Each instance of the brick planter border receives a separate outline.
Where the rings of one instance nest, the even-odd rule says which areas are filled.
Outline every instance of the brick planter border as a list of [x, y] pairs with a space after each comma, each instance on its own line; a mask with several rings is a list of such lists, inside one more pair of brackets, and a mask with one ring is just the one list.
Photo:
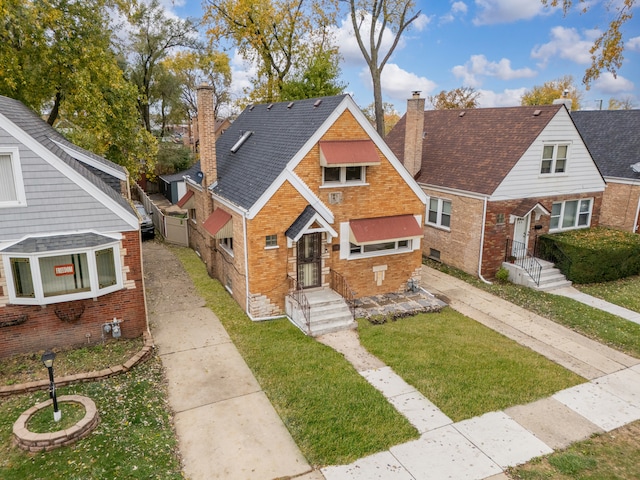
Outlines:
[[81, 404], [85, 409], [85, 416], [74, 425], [64, 430], [45, 433], [36, 433], [32, 432], [27, 429], [27, 424], [30, 418], [37, 412], [52, 405], [53, 401], [51, 399], [34, 406], [23, 412], [13, 426], [13, 432], [16, 445], [22, 449], [33, 453], [52, 450], [61, 447], [70, 445], [87, 436], [95, 429], [99, 422], [98, 412], [95, 403], [88, 397], [76, 395], [65, 395], [58, 398], [59, 403], [74, 403]]
[[[150, 333], [146, 332], [143, 334], [144, 340], [144, 344], [140, 351], [123, 364], [115, 366], [98, 371], [83, 373], [56, 378], [55, 383], [57, 388], [71, 384], [102, 380], [119, 374], [128, 372], [131, 368], [144, 361], [149, 357], [152, 352], [154, 345]], [[0, 386], [0, 398], [18, 394], [28, 393], [41, 390], [47, 390], [49, 387], [49, 379], [7, 386]]]

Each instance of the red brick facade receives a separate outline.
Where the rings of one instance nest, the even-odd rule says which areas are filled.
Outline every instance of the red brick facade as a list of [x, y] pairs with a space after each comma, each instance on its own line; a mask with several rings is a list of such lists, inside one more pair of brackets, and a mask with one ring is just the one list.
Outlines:
[[[125, 251], [123, 268], [125, 280], [123, 289], [97, 298], [39, 306], [10, 305], [0, 306], [0, 325], [25, 315], [28, 319], [22, 324], [11, 326], [0, 326], [0, 358], [19, 353], [25, 353], [65, 347], [99, 343], [102, 339], [102, 324], [116, 318], [124, 321], [121, 325], [122, 338], [134, 338], [140, 336], [147, 329], [147, 324], [143, 280], [140, 233], [136, 231], [124, 233], [121, 249]], [[78, 312], [82, 312], [78, 319], [72, 319]], [[112, 334], [105, 334], [110, 338]]]

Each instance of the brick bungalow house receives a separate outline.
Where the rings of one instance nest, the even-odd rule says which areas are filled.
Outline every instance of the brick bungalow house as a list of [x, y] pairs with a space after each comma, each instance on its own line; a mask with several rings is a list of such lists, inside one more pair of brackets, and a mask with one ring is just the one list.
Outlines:
[[408, 101], [407, 112], [385, 139], [391, 149], [416, 179], [428, 197], [424, 228], [423, 251], [425, 255], [482, 278], [492, 279], [508, 255], [523, 259], [532, 253], [536, 235], [598, 225], [605, 182], [576, 128], [566, 107], [562, 104], [545, 106], [424, 111], [424, 101], [417, 92]]
[[577, 111], [570, 114], [607, 183], [602, 202], [600, 224], [609, 227], [638, 233], [640, 222], [640, 110], [605, 110], [601, 111]]
[[210, 275], [219, 280], [253, 320], [266, 319], [287, 314], [306, 333], [317, 334], [330, 328], [321, 317], [318, 296], [324, 296], [324, 308], [335, 307], [335, 324], [344, 311], [343, 322], [354, 324], [344, 299], [405, 290], [409, 281], [418, 279], [421, 266], [422, 217], [425, 209], [425, 195], [375, 131], [349, 95], [248, 106], [223, 135], [214, 141], [213, 95], [210, 88], [203, 87], [198, 90], [201, 173], [187, 181], [188, 192], [178, 201], [180, 206], [189, 210], [190, 226], [190, 244], [206, 264]]
[[124, 337], [137, 337], [145, 331], [147, 325], [141, 254], [140, 220], [129, 202], [128, 175], [125, 169], [72, 144], [29, 109], [16, 100], [0, 96], [0, 357], [52, 348], [99, 342], [105, 333], [104, 324], [122, 320], [116, 329]]

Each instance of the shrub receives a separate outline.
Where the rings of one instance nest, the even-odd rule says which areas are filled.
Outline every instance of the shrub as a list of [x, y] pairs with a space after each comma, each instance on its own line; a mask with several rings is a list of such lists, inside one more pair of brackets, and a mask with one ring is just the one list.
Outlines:
[[498, 282], [501, 283], [507, 283], [509, 280], [509, 272], [506, 268], [502, 267], [500, 267], [500, 268], [496, 273], [495, 277]]
[[640, 274], [640, 237], [632, 233], [600, 227], [589, 229], [583, 229], [555, 234], [544, 235], [539, 238], [540, 256], [555, 263], [567, 278], [576, 284], [605, 282]]

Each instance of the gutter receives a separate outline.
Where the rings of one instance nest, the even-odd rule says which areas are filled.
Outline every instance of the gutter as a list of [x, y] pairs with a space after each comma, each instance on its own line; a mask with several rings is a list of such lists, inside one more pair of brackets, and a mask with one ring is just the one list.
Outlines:
[[483, 252], [485, 235], [486, 216], [487, 210], [487, 197], [484, 198], [483, 209], [482, 221], [481, 238], [479, 256], [478, 271], [478, 275], [481, 280], [485, 283], [491, 285], [492, 283], [484, 278], [481, 272], [483, 256]]

